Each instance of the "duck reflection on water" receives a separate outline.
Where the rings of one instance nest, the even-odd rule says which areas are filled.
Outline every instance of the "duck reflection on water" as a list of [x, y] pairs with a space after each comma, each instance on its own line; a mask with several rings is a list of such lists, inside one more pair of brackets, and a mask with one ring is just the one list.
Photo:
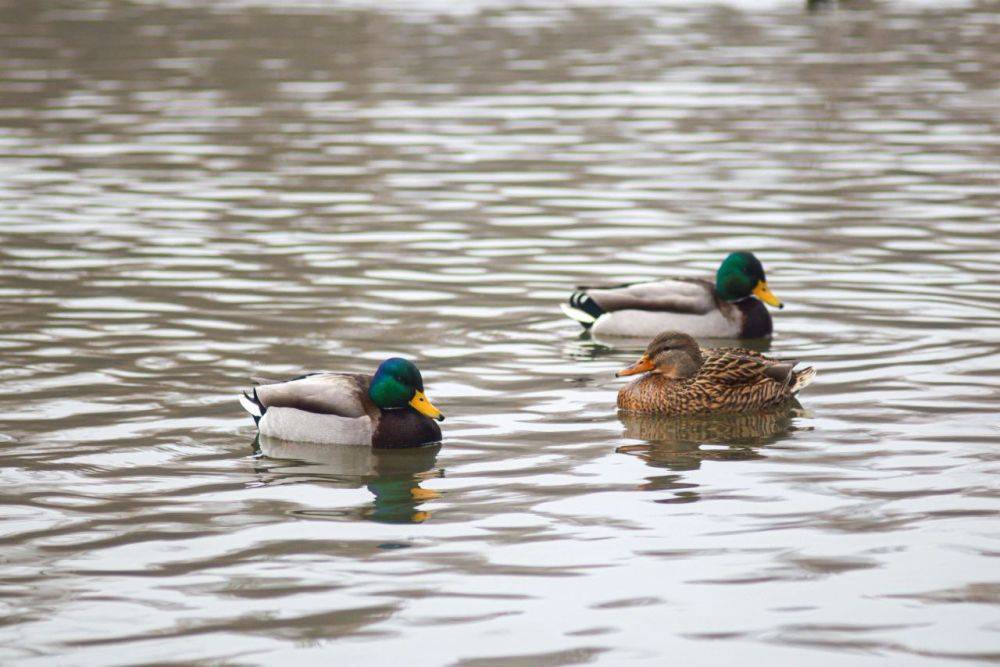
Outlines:
[[[259, 455], [255, 467], [264, 484], [277, 484], [310, 482], [327, 484], [336, 488], [367, 488], [374, 496], [371, 505], [349, 514], [382, 523], [420, 523], [430, 518], [431, 512], [420, 509], [424, 502], [438, 498], [438, 493], [420, 486], [423, 481], [443, 476], [443, 471], [435, 467], [440, 444], [404, 449], [374, 449], [370, 447], [354, 446], [335, 447], [322, 444], [286, 441], [259, 435], [254, 442], [254, 452]], [[328, 512], [310, 510], [309, 515], [343, 516], [345, 512], [339, 507]]]
[[682, 471], [699, 469], [702, 460], [729, 461], [753, 460], [765, 457], [759, 450], [777, 442], [796, 429], [792, 419], [804, 413], [798, 401], [793, 400], [768, 410], [750, 413], [675, 416], [619, 411], [618, 416], [625, 428], [625, 437], [646, 443], [621, 446], [615, 451], [637, 456], [653, 467]]

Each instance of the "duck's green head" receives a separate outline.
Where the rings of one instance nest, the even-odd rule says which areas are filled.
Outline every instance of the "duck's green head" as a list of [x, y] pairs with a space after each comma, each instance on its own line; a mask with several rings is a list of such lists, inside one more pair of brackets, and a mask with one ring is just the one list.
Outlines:
[[381, 408], [404, 408], [408, 406], [428, 417], [443, 421], [445, 416], [425, 397], [423, 382], [420, 372], [412, 362], [401, 358], [390, 358], [381, 363], [372, 379], [369, 390], [369, 395], [373, 402]]
[[720, 298], [726, 301], [737, 301], [753, 295], [770, 306], [783, 308], [783, 304], [770, 290], [767, 283], [763, 267], [759, 260], [751, 252], [736, 252], [727, 256], [718, 269], [716, 276], [716, 291]]

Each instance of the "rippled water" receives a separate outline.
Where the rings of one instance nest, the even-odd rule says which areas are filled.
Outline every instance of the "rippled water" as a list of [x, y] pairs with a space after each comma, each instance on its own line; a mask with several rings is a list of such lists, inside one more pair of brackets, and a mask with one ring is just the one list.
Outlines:
[[[1000, 660], [997, 504], [1000, 366], [997, 72], [1000, 68], [997, 3], [848, 3], [810, 14], [800, 3], [579, 5], [527, 3], [293, 5], [277, 3], [7, 3], [0, 10], [0, 477], [1, 483], [0, 658], [28, 665], [188, 661], [494, 665], [649, 664], [885, 664]], [[710, 421], [619, 420], [612, 371], [633, 360], [644, 341], [589, 340], [556, 307], [575, 284], [711, 273], [726, 251], [757, 251], [787, 309], [777, 314], [771, 352], [815, 363], [820, 374], [795, 411]], [[260, 442], [233, 397], [253, 373], [277, 376], [313, 369], [367, 370], [396, 353], [419, 361], [432, 399], [448, 414], [443, 447], [393, 455]]]

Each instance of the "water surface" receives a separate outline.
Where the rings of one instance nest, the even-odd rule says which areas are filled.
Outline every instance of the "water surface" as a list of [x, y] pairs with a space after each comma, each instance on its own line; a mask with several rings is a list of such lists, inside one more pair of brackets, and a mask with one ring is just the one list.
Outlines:
[[[485, 665], [660, 664], [917, 664], [1000, 661], [997, 510], [1000, 342], [996, 3], [856, 3], [810, 14], [800, 3], [568, 5], [533, 2], [290, 5], [276, 2], [6, 3], [0, 5], [0, 547], [0, 658], [10, 664], [171, 662]], [[776, 314], [771, 353], [806, 360], [821, 369], [798, 409], [748, 418], [686, 422], [617, 417], [613, 371], [634, 360], [644, 341], [590, 340], [556, 306], [575, 284], [712, 273], [723, 254], [740, 248], [758, 252], [786, 309]], [[432, 398], [448, 415], [443, 447], [403, 453], [339, 452], [256, 440], [234, 397], [253, 374], [278, 376], [319, 369], [369, 371], [390, 354], [417, 360]]]

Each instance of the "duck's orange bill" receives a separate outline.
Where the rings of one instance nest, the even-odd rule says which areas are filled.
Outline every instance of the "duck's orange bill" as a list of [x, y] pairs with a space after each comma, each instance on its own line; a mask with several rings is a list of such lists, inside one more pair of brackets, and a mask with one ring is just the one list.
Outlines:
[[651, 371], [656, 367], [654, 365], [647, 355], [643, 355], [639, 360], [632, 365], [615, 373], [615, 377], [619, 377], [633, 375]]

